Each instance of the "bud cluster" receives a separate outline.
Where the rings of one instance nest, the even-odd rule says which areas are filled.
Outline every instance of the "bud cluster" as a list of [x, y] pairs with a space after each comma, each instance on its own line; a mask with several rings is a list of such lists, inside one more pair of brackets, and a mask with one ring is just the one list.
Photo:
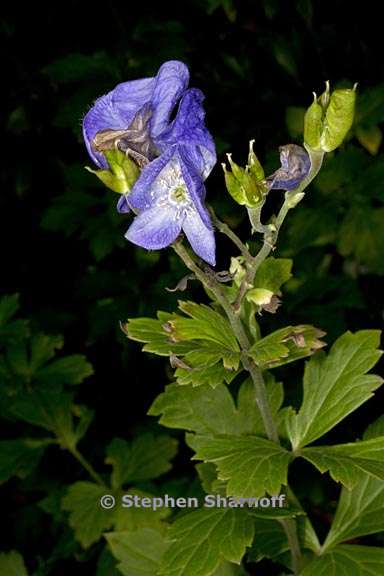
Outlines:
[[231, 171], [228, 171], [224, 162], [222, 165], [224, 171], [226, 187], [229, 193], [238, 204], [253, 208], [262, 204], [269, 187], [265, 177], [263, 169], [253, 150], [254, 139], [249, 142], [248, 164], [243, 168], [236, 164], [232, 159], [231, 154], [227, 154], [228, 159]]

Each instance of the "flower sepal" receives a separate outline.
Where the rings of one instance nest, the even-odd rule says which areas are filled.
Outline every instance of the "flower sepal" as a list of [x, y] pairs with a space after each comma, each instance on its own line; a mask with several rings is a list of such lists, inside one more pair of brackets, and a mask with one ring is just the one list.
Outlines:
[[120, 194], [125, 194], [129, 193], [138, 178], [140, 174], [140, 169], [136, 163], [126, 154], [120, 150], [116, 149], [103, 151], [109, 165], [109, 170], [103, 169], [95, 170], [89, 167], [84, 167], [90, 172], [98, 177], [104, 184], [106, 186], [113, 191]]

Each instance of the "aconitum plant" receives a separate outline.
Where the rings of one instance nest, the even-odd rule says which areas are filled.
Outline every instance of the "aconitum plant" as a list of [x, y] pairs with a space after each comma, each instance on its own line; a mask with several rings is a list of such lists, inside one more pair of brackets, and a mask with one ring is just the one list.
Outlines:
[[[146, 250], [173, 249], [188, 269], [178, 288], [185, 291], [191, 278], [199, 280], [206, 291], [206, 302], [198, 303], [185, 298], [178, 302], [178, 311], [159, 311], [156, 318], [137, 318], [121, 323], [128, 338], [144, 343], [144, 351], [168, 358], [174, 371], [173, 382], [156, 398], [148, 414], [159, 417], [162, 426], [185, 430], [200, 482], [199, 498], [181, 494], [176, 500], [162, 494], [141, 496], [131, 488], [123, 490], [115, 476], [101, 505], [110, 509], [110, 501], [122, 506], [116, 531], [107, 533], [108, 543], [122, 573], [131, 576], [234, 576], [247, 573], [248, 564], [271, 558], [275, 573], [312, 576], [344, 574], [359, 576], [384, 574], [384, 551], [380, 548], [354, 544], [353, 539], [383, 530], [383, 521], [375, 511], [384, 496], [384, 418], [370, 424], [363, 437], [344, 444], [326, 445], [321, 438], [371, 397], [383, 380], [374, 374], [367, 374], [380, 358], [378, 330], [365, 330], [341, 335], [327, 352], [322, 326], [288, 325], [266, 334], [264, 318], [279, 311], [283, 286], [291, 276], [292, 261], [275, 255], [280, 230], [292, 210], [299, 210], [310, 184], [321, 168], [324, 156], [341, 145], [353, 123], [356, 88], [331, 90], [328, 82], [323, 95], [315, 97], [304, 118], [304, 145], [288, 144], [280, 148], [280, 167], [266, 175], [250, 141], [246, 167], [236, 164], [229, 153], [224, 168], [223, 188], [247, 213], [255, 252], [206, 204], [206, 181], [216, 161], [215, 142], [205, 126], [202, 92], [188, 87], [189, 75], [185, 65], [174, 61], [163, 64], [155, 77], [122, 83], [96, 101], [84, 118], [84, 140], [96, 168], [88, 168], [118, 195], [117, 210], [131, 221], [125, 238]], [[301, 458], [342, 485], [339, 502], [328, 535], [319, 537], [311, 522], [311, 510], [305, 510], [289, 484], [289, 466]], [[274, 368], [305, 359], [301, 406], [292, 408], [284, 400], [284, 384], [275, 379]], [[216, 243], [223, 234], [232, 242], [234, 253], [227, 256], [227, 271], [215, 270]], [[282, 196], [278, 214], [265, 222], [263, 209], [271, 194]], [[140, 521], [122, 521], [125, 508], [152, 508]], [[120, 470], [129, 469], [131, 462], [124, 462]]]

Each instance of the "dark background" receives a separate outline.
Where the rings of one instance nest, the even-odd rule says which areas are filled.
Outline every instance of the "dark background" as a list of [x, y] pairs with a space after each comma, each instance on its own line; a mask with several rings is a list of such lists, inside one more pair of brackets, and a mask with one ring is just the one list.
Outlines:
[[[245, 164], [249, 138], [255, 138], [255, 151], [271, 172], [278, 166], [278, 146], [293, 141], [300, 143], [301, 109], [311, 103], [312, 91], [322, 92], [325, 80], [347, 87], [359, 81], [360, 102], [355, 128], [343, 149], [328, 157], [321, 177], [284, 228], [277, 255], [294, 258], [294, 279], [288, 284], [278, 316], [262, 319], [262, 329], [301, 322], [312, 323], [327, 331], [329, 344], [346, 329], [381, 328], [383, 318], [384, 164], [379, 135], [384, 116], [384, 84], [382, 58], [382, 18], [378, 11], [379, 3], [366, 1], [353, 7], [349, 0], [246, 1], [192, 0], [176, 3], [84, 2], [9, 4], [2, 19], [2, 141], [0, 216], [2, 294], [20, 292], [22, 316], [47, 333], [65, 335], [65, 353], [86, 353], [96, 373], [78, 388], [79, 399], [94, 409], [97, 415], [82, 445], [92, 461], [96, 461], [113, 436], [130, 437], [138, 426], [154, 426], [145, 413], [170, 376], [164, 360], [143, 355], [138, 344], [127, 341], [117, 325], [120, 320], [141, 315], [153, 315], [157, 309], [173, 310], [178, 296], [165, 291], [165, 286], [174, 286], [185, 271], [170, 251], [148, 253], [125, 242], [123, 235], [130, 218], [114, 213], [117, 195], [104, 189], [82, 166], [90, 163], [81, 139], [81, 118], [95, 99], [121, 81], [153, 75], [166, 59], [182, 59], [191, 70], [191, 85], [201, 88], [206, 96], [207, 124], [216, 141], [220, 163], [231, 150], [239, 164]], [[37, 481], [32, 496], [12, 480], [3, 488], [10, 529], [4, 547], [18, 547], [34, 570], [36, 556], [48, 556], [55, 543], [46, 517], [25, 518], [24, 503], [38, 500]], [[250, 231], [242, 213], [226, 196], [219, 162], [207, 183], [208, 195], [218, 214], [246, 238]], [[53, 475], [68, 483], [83, 476], [69, 456], [50, 454], [38, 469], [42, 479]], [[380, 411], [379, 403], [370, 403], [336, 430], [332, 438], [354, 439]], [[302, 495], [316, 505], [328, 507], [327, 488], [301, 486]], [[287, 381], [287, 397], [297, 402], [296, 376], [302, 372], [300, 367], [280, 372]], [[218, 270], [228, 268], [230, 246], [220, 238]], [[185, 451], [176, 462], [175, 477], [193, 472]], [[93, 575], [77, 562], [68, 560], [65, 568]], [[13, 437], [15, 423], [5, 423], [5, 437]], [[191, 288], [185, 297], [204, 297], [198, 288]], [[266, 213], [281, 201], [276, 195]]]

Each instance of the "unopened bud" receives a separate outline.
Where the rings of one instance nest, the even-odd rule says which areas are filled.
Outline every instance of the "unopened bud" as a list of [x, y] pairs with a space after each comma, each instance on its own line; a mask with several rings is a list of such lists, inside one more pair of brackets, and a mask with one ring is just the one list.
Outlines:
[[268, 177], [269, 186], [272, 189], [295, 190], [307, 175], [311, 166], [311, 162], [307, 151], [302, 147], [295, 144], [289, 144], [280, 147], [280, 157], [281, 167]]

